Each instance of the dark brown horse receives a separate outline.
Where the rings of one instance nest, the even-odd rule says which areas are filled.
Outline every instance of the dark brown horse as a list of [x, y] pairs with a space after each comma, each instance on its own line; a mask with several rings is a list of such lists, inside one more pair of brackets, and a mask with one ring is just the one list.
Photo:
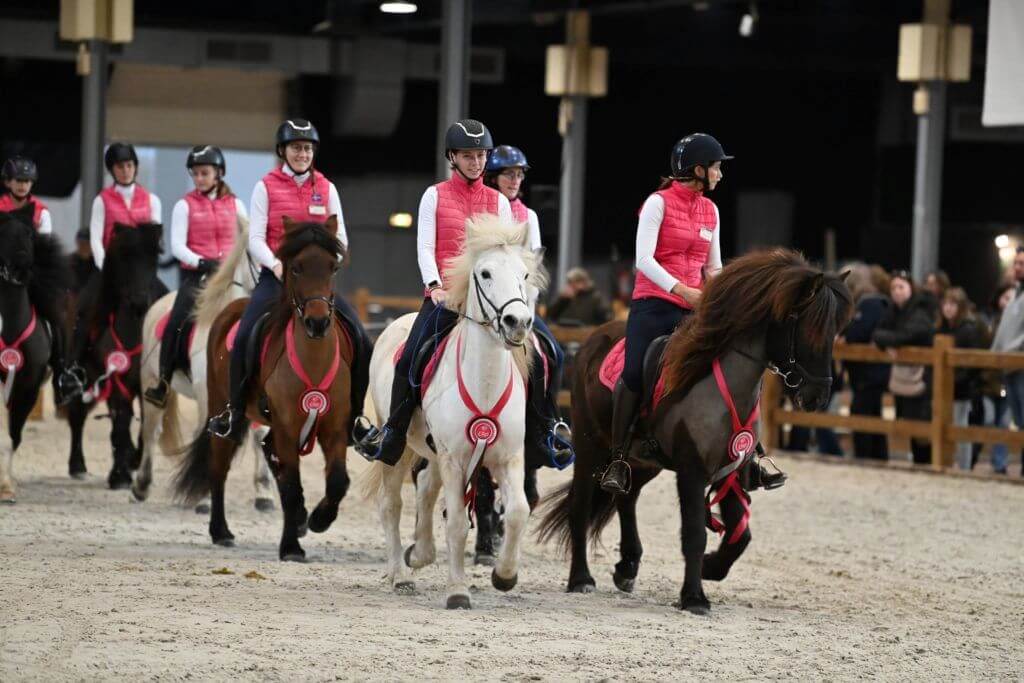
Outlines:
[[[336, 518], [338, 507], [349, 486], [346, 459], [350, 413], [350, 369], [354, 348], [334, 315], [332, 282], [345, 249], [337, 239], [337, 220], [332, 215], [325, 224], [293, 222], [284, 218], [285, 238], [277, 253], [283, 264], [284, 280], [281, 298], [270, 313], [258, 378], [246, 404], [246, 416], [252, 421], [269, 424], [271, 429], [264, 441], [264, 452], [278, 485], [285, 520], [278, 554], [282, 560], [303, 561], [306, 555], [297, 539], [308, 529], [323, 533]], [[190, 447], [176, 478], [176, 492], [185, 502], [194, 503], [209, 492], [211, 496], [210, 535], [216, 545], [233, 546], [234, 538], [227, 525], [224, 510], [224, 485], [231, 461], [238, 448], [233, 441], [212, 436], [204, 429]], [[209, 414], [221, 413], [228, 403], [230, 353], [225, 342], [233, 326], [240, 319], [248, 299], [239, 299], [227, 306], [212, 324], [207, 349], [207, 385]], [[311, 515], [307, 515], [299, 473], [300, 456], [313, 447], [312, 439], [319, 441], [325, 457], [326, 493]]]
[[777, 249], [748, 254], [731, 262], [707, 285], [697, 314], [675, 331], [665, 352], [662, 374], [665, 389], [657, 406], [641, 419], [630, 456], [633, 474], [632, 491], [616, 498], [600, 489], [594, 474], [600, 472], [610, 453], [611, 393], [597, 378], [601, 363], [616, 341], [624, 335], [623, 323], [610, 323], [596, 330], [578, 353], [572, 397], [572, 411], [577, 457], [572, 481], [548, 497], [540, 534], [543, 539], [557, 537], [572, 557], [568, 591], [590, 593], [596, 585], [587, 565], [587, 539], [595, 540], [617, 510], [621, 526], [620, 561], [615, 565], [614, 582], [621, 591], [632, 592], [642, 553], [636, 518], [636, 500], [643, 487], [665, 468], [676, 472], [682, 519], [682, 545], [686, 575], [680, 597], [680, 608], [704, 614], [711, 608], [702, 588], [702, 579], [722, 580], [752, 538], [748, 527], [737, 534], [745, 520], [746, 492], [734, 491], [719, 503], [726, 533], [717, 551], [705, 555], [707, 514], [705, 489], [730, 461], [729, 452], [735, 424], [712, 369], [717, 359], [740, 420], [745, 421], [757, 404], [765, 369], [782, 374], [787, 393], [797, 405], [811, 410], [823, 408], [830, 398], [832, 341], [849, 319], [852, 303], [842, 277], [826, 274], [808, 264], [797, 252]]

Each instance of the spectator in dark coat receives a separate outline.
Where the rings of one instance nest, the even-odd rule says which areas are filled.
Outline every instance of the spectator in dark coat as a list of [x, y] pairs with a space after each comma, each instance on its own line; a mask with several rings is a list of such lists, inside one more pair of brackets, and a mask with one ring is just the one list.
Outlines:
[[[942, 301], [939, 333], [953, 336], [955, 348], [985, 348], [983, 331], [981, 325], [971, 311], [972, 305], [963, 289], [956, 287], [951, 287], [945, 291]], [[967, 426], [971, 403], [980, 392], [981, 376], [980, 370], [975, 368], [956, 368], [954, 374], [953, 423], [957, 426]], [[967, 442], [958, 442], [956, 450], [956, 463], [962, 469], [967, 470], [971, 469], [971, 444]]]
[[[845, 331], [844, 338], [847, 343], [867, 344], [872, 343], [874, 330], [891, 305], [889, 299], [877, 289], [870, 267], [860, 264], [852, 267], [847, 282], [856, 303], [855, 316]], [[883, 393], [887, 390], [890, 372], [890, 364], [855, 362], [845, 362], [852, 394], [850, 409], [850, 414], [881, 417]], [[853, 432], [854, 456], [859, 458], [888, 460], [888, 449], [885, 435]]]
[[[882, 349], [893, 350], [903, 346], [931, 346], [936, 326], [928, 300], [915, 291], [915, 285], [910, 274], [904, 270], [893, 272], [890, 287], [890, 297], [893, 304], [879, 322], [872, 336], [874, 343]], [[894, 364], [890, 375], [889, 388], [895, 398], [897, 417], [914, 420], [930, 421], [930, 374], [928, 367]], [[927, 440], [910, 439], [914, 463], [925, 464], [930, 462], [930, 449]]]
[[595, 290], [593, 283], [587, 271], [581, 268], [573, 268], [567, 274], [567, 283], [547, 312], [547, 319], [558, 324], [579, 325], [600, 325], [611, 319], [611, 314], [607, 305]]

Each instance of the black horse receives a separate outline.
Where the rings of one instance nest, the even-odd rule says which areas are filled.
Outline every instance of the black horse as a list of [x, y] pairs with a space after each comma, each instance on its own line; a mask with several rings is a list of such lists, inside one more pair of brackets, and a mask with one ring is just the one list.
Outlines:
[[86, 468], [82, 447], [82, 432], [86, 416], [99, 401], [106, 401], [112, 422], [111, 439], [113, 462], [107, 484], [113, 489], [128, 488], [132, 481], [131, 473], [138, 465], [142, 448], [133, 443], [131, 431], [135, 397], [140, 394], [140, 358], [143, 321], [150, 304], [168, 291], [156, 277], [161, 246], [162, 228], [161, 224], [143, 224], [133, 228], [117, 224], [106, 254], [103, 270], [81, 291], [76, 325], [74, 358], [84, 369], [86, 391], [68, 404], [67, 417], [72, 434], [69, 470], [73, 478], [85, 478]]
[[13, 455], [20, 445], [23, 426], [36, 401], [46, 376], [48, 363], [53, 355], [54, 346], [63, 344], [63, 304], [71, 279], [57, 238], [40, 234], [32, 227], [33, 207], [29, 205], [11, 213], [0, 213], [0, 273], [0, 378], [2, 382], [2, 398], [8, 412], [11, 447], [5, 452], [0, 448], [0, 502], [15, 503], [15, 490], [11, 474]]

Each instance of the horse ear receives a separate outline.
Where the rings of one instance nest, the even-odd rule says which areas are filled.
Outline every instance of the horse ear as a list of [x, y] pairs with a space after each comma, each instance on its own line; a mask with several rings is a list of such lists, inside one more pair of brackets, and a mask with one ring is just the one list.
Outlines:
[[847, 280], [851, 274], [852, 271], [848, 269], [844, 271], [840, 274], [839, 278], [841, 282], [846, 283]]
[[338, 229], [338, 220], [336, 214], [331, 214], [328, 218], [323, 225], [326, 230], [333, 235], [337, 235]]
[[542, 246], [541, 247], [534, 249], [533, 252], [537, 259], [538, 263], [542, 263], [544, 259], [546, 252], [546, 247]]
[[296, 224], [291, 218], [290, 216], [284, 215], [282, 218], [283, 227], [286, 234], [291, 232], [295, 228]]

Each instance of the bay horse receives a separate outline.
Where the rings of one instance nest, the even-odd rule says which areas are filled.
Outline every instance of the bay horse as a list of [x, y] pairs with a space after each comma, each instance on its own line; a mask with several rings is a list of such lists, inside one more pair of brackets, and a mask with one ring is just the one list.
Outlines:
[[[354, 352], [353, 344], [334, 315], [332, 282], [339, 268], [339, 259], [347, 255], [337, 236], [337, 218], [331, 215], [325, 223], [296, 222], [284, 217], [285, 237], [276, 254], [283, 264], [284, 279], [281, 296], [266, 323], [258, 374], [245, 408], [248, 420], [270, 425], [270, 431], [263, 440], [263, 451], [278, 485], [284, 520], [278, 556], [283, 561], [305, 561], [305, 553], [298, 540], [308, 529], [318, 533], [326, 531], [336, 518], [339, 505], [349, 486], [346, 459], [350, 414], [350, 370]], [[225, 479], [238, 447], [233, 441], [213, 436], [203, 427], [178, 468], [174, 486], [178, 498], [190, 504], [210, 493], [211, 499], [209, 531], [214, 544], [229, 547], [235, 544], [223, 510]], [[243, 299], [232, 302], [216, 317], [210, 329], [207, 347], [207, 407], [214, 415], [228, 404], [230, 359], [227, 340], [249, 300]], [[326, 493], [311, 515], [306, 512], [299, 470], [300, 457], [309, 453], [318, 440], [325, 458]]]
[[[469, 525], [465, 507], [473, 502], [471, 484], [479, 467], [485, 466], [497, 480], [504, 507], [505, 539], [492, 571], [492, 586], [506, 592], [517, 584], [521, 545], [530, 510], [524, 490], [524, 457], [526, 382], [533, 346], [529, 343], [536, 299], [548, 280], [541, 263], [542, 255], [529, 249], [526, 225], [507, 224], [495, 216], [479, 215], [467, 221], [464, 251], [449, 263], [446, 278], [448, 297], [445, 305], [462, 316], [434, 358], [435, 369], [408, 430], [408, 449], [394, 467], [373, 463], [360, 487], [366, 493], [376, 493], [387, 547], [387, 577], [394, 590], [403, 592], [415, 589], [411, 571], [431, 564], [437, 559], [433, 535], [433, 511], [442, 486], [445, 496], [448, 567], [446, 606], [450, 609], [469, 609], [471, 604], [464, 568], [464, 552]], [[372, 401], [378, 414], [388, 413], [396, 352], [405, 341], [415, 314], [408, 314], [390, 324], [376, 341], [370, 368]], [[417, 520], [413, 544], [403, 552], [399, 529], [402, 483], [420, 457], [430, 463], [416, 475]]]
[[[740, 465], [749, 464], [756, 442], [754, 422], [765, 369], [783, 376], [786, 393], [800, 409], [818, 410], [829, 402], [833, 340], [851, 318], [852, 301], [843, 276], [822, 273], [795, 251], [780, 248], [749, 253], [734, 260], [707, 283], [698, 311], [672, 334], [664, 354], [657, 395], [637, 424], [646, 437], [635, 439], [628, 459], [634, 474], [630, 493], [614, 497], [600, 489], [596, 478], [610, 454], [612, 395], [598, 376], [605, 357], [624, 333], [624, 323], [609, 323], [595, 330], [578, 353], [571, 401], [577, 458], [572, 480], [544, 499], [545, 515], [538, 534], [542, 540], [557, 539], [572, 555], [567, 591], [589, 593], [596, 587], [587, 563], [587, 540], [597, 541], [603, 529], [617, 511], [621, 528], [620, 557], [612, 577], [619, 590], [632, 592], [643, 551], [637, 527], [636, 502], [642, 488], [665, 468], [674, 471], [680, 501], [685, 575], [678, 607], [699, 614], [708, 614], [711, 605], [703, 591], [702, 579], [721, 581], [750, 542], [749, 497], [738, 482]], [[719, 549], [706, 555], [706, 522], [725, 529]], [[721, 523], [709, 515], [710, 502], [720, 505]], [[706, 501], [705, 488], [713, 486]]]
[[[152, 467], [155, 444], [159, 444], [165, 455], [176, 455], [183, 449], [178, 402], [179, 395], [194, 399], [197, 405], [197, 429], [205, 429], [207, 418], [207, 343], [211, 327], [218, 314], [231, 302], [249, 295], [255, 286], [257, 271], [248, 253], [248, 221], [240, 216], [234, 246], [217, 270], [207, 278], [197, 298], [192, 316], [193, 329], [190, 340], [180, 342], [187, 345], [188, 371], [179, 367], [173, 374], [165, 406], [160, 408], [147, 401], [142, 401], [142, 456], [131, 490], [136, 500], [143, 501], [148, 497], [152, 480]], [[159, 360], [162, 341], [160, 326], [168, 323], [166, 319], [174, 303], [176, 292], [170, 292], [152, 305], [147, 313], [143, 325], [143, 344], [141, 374], [142, 391], [159, 384]], [[255, 508], [261, 511], [274, 510], [270, 471], [259, 443], [265, 432], [263, 428], [246, 441], [254, 457]], [[208, 502], [197, 505], [196, 512], [209, 513]]]
[[65, 339], [61, 331], [50, 327], [64, 320], [62, 311], [70, 284], [70, 276], [65, 257], [56, 236], [40, 234], [33, 228], [33, 206], [29, 204], [18, 210], [0, 215], [0, 286], [0, 396], [7, 411], [10, 448], [0, 447], [0, 503], [15, 503], [16, 493], [13, 477], [13, 457], [21, 442], [24, 424], [35, 403], [45, 380], [53, 346]]
[[66, 416], [71, 430], [70, 475], [79, 480], [86, 476], [86, 467], [82, 446], [83, 427], [87, 416], [101, 400], [106, 402], [112, 422], [110, 437], [114, 460], [107, 481], [111, 489], [128, 488], [132, 482], [132, 471], [137, 467], [141, 446], [134, 445], [131, 432], [135, 398], [140, 395], [140, 361], [143, 319], [152, 301], [168, 291], [156, 278], [163, 231], [161, 224], [141, 224], [136, 227], [115, 224], [114, 231], [98, 281], [87, 286], [80, 295], [78, 317], [86, 327], [74, 333], [85, 336], [75, 341], [85, 349], [81, 359], [85, 372], [85, 391], [67, 404]]

